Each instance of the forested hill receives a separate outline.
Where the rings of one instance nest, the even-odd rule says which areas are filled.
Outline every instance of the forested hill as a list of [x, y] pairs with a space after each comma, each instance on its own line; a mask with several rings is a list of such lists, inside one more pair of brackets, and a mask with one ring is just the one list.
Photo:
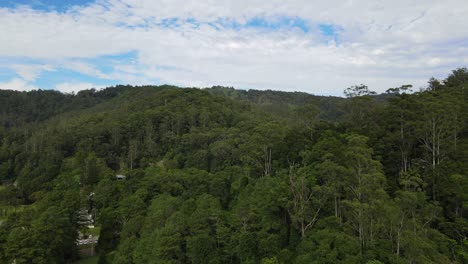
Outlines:
[[345, 89], [346, 98], [320, 97], [306, 94], [269, 91], [244, 91], [221, 87], [201, 89], [166, 86], [116, 86], [99, 91], [89, 90], [70, 95], [51, 91], [16, 92], [0, 90], [0, 263], [68, 263], [78, 260], [83, 249], [94, 245], [77, 244], [89, 235], [99, 236], [96, 248], [102, 263], [468, 263], [468, 216], [465, 208], [468, 204], [468, 71], [464, 68], [453, 71], [444, 81], [431, 79], [426, 90], [410, 94], [408, 85], [389, 89], [384, 101], [362, 84]]
[[51, 117], [59, 114], [88, 108], [112, 98], [132, 88], [131, 86], [115, 86], [117, 87], [108, 88], [98, 91], [93, 89], [81, 91], [76, 94], [66, 94], [51, 90], [40, 90], [27, 92], [23, 92], [6, 90], [0, 90], [0, 123], [4, 128], [19, 127], [25, 124], [41, 122]]
[[319, 118], [330, 121], [337, 121], [343, 114], [343, 109], [340, 108], [344, 99], [339, 97], [327, 96], [317, 96], [302, 92], [289, 92], [266, 90], [267, 91], [255, 90], [237, 90], [231, 87], [214, 86], [205, 90], [217, 95], [227, 96], [236, 100], [245, 101], [255, 104], [265, 111], [276, 115], [293, 119], [297, 116], [297, 112], [303, 110], [304, 107], [314, 107], [319, 114]]

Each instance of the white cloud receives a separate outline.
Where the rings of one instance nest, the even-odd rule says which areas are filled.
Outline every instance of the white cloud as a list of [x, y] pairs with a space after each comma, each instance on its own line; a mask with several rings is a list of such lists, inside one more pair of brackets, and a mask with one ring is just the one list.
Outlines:
[[109, 79], [110, 77], [106, 74], [103, 73], [99, 70], [93, 65], [86, 63], [78, 61], [69, 60], [67, 61], [61, 65], [62, 67], [68, 69], [84, 74], [104, 79]]
[[9, 81], [0, 83], [0, 90], [10, 90], [25, 91], [38, 90], [38, 88], [32, 85], [28, 84], [28, 82], [24, 80], [18, 78], [14, 78], [10, 80]]
[[[95, 3], [84, 7], [76, 7], [64, 13], [37, 11], [26, 8], [14, 9], [0, 9], [0, 56], [33, 58], [42, 61], [51, 68], [65, 68], [98, 78], [133, 84], [141, 84], [155, 81], [190, 86], [231, 85], [241, 88], [300, 90], [314, 93], [339, 95], [344, 88], [357, 83], [364, 83], [381, 92], [387, 88], [411, 82], [417, 87], [424, 85], [431, 76], [440, 77], [457, 67], [465, 66], [468, 59], [468, 32], [464, 27], [468, 22], [468, 4], [467, 0], [427, 1], [412, 0], [380, 1], [369, 1], [243, 0], [192, 1], [174, 0], [100, 0]], [[275, 30], [243, 27], [233, 29], [218, 21], [244, 23], [255, 16], [275, 21], [286, 16], [302, 19], [310, 28], [310, 32], [284, 27]], [[122, 62], [116, 64], [113, 72], [104, 72], [84, 60], [110, 54], [124, 53], [135, 50], [137, 59], [129, 65]], [[24, 80], [33, 81], [44, 69], [34, 67], [22, 66], [14, 68]], [[318, 24], [329, 24], [339, 29], [336, 42], [322, 35], [318, 28]], [[71, 82], [59, 85], [61, 89], [73, 91], [85, 85]], [[177, 17], [178, 26], [162, 26], [160, 22]], [[193, 19], [202, 24], [195, 26], [188, 19]], [[217, 28], [203, 22], [218, 24]]]
[[38, 65], [32, 64], [34, 65], [17, 64], [13, 64], [15, 65], [11, 65], [11, 69], [15, 70], [19, 76], [20, 75], [24, 80], [29, 81], [33, 81], [44, 71], [54, 71], [54, 70], [51, 66], [47, 65]]

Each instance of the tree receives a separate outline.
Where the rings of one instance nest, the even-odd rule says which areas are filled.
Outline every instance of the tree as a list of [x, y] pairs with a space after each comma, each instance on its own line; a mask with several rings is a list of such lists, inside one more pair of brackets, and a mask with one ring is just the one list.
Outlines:
[[395, 95], [395, 97], [389, 99], [390, 105], [388, 110], [398, 124], [398, 141], [398, 147], [400, 154], [400, 167], [399, 171], [406, 172], [410, 169], [411, 165], [411, 151], [415, 143], [413, 138], [411, 135], [412, 131], [410, 125], [411, 120], [412, 118], [411, 113], [414, 109], [414, 99], [406, 92], [411, 91], [411, 85], [404, 85], [398, 88], [392, 88]]
[[355, 85], [348, 88], [344, 91], [346, 97], [351, 98], [363, 96], [373, 95], [377, 94], [373, 91], [370, 91], [368, 87], [369, 86], [363, 85], [365, 84], [361, 84], [359, 85]]
[[329, 197], [329, 190], [322, 186], [320, 186], [316, 183], [316, 179], [311, 175], [310, 168], [301, 168], [296, 173], [294, 166], [290, 166], [289, 173], [289, 178], [290, 200], [288, 210], [292, 220], [299, 230], [302, 238], [306, 237], [306, 231], [313, 227], [319, 218], [320, 212], [325, 205]]
[[362, 255], [365, 249], [370, 245], [367, 244], [373, 242], [375, 233], [374, 228], [374, 223], [377, 217], [375, 208], [378, 208], [380, 201], [384, 201], [387, 197], [383, 187], [385, 182], [385, 178], [382, 172], [380, 163], [372, 158], [372, 149], [368, 147], [367, 143], [368, 139], [366, 137], [352, 134], [346, 138], [347, 142], [345, 151], [346, 165], [350, 172], [350, 177], [347, 183], [348, 198], [344, 203], [347, 209], [345, 216], [347, 221], [357, 233], [359, 238], [360, 251]]
[[297, 248], [298, 254], [293, 263], [303, 264], [310, 263], [357, 263], [361, 262], [361, 258], [359, 250], [359, 241], [353, 236], [348, 235], [341, 228], [342, 226], [338, 219], [333, 217], [319, 220], [317, 224], [317, 230], [301, 241]]
[[372, 95], [377, 94], [373, 91], [370, 91], [366, 85], [361, 84], [349, 87], [344, 92], [348, 100], [345, 101], [346, 119], [347, 125], [351, 128], [357, 131], [362, 131], [369, 128], [372, 123], [371, 116], [372, 111], [375, 109], [375, 105], [373, 103], [373, 99]]
[[444, 84], [448, 87], [455, 87], [459, 86], [462, 90], [464, 87], [468, 82], [468, 70], [466, 67], [462, 67], [452, 71], [452, 73], [444, 80]]
[[308, 104], [300, 108], [296, 109], [296, 112], [300, 121], [302, 126], [307, 130], [308, 130], [310, 139], [313, 140], [314, 132], [316, 126], [319, 120], [319, 116], [320, 112], [318, 107], [312, 104]]
[[447, 149], [450, 136], [455, 123], [453, 119], [453, 107], [448, 100], [441, 100], [440, 95], [431, 92], [421, 95], [421, 100], [416, 101], [417, 105], [417, 111], [412, 126], [416, 137], [421, 144], [425, 154], [423, 160], [426, 166], [430, 167], [431, 179], [432, 199], [437, 200], [437, 187], [439, 175], [439, 166], [446, 157], [448, 149]]

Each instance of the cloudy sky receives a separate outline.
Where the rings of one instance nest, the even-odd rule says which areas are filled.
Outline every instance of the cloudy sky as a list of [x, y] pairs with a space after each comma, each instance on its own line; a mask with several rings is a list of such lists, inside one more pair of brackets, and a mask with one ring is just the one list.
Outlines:
[[193, 1], [171, 0], [0, 0], [0, 89], [30, 90], [35, 89], [55, 89], [68, 92], [94, 87], [98, 88], [118, 84], [169, 84], [200, 87], [222, 85], [245, 89], [269, 89], [306, 92], [325, 95], [340, 95], [346, 87], [362, 83], [379, 92], [404, 84], [413, 84], [416, 88], [424, 87], [430, 77], [445, 78], [453, 69], [468, 66], [468, 0], [414, 0], [335, 0], [205, 0]]

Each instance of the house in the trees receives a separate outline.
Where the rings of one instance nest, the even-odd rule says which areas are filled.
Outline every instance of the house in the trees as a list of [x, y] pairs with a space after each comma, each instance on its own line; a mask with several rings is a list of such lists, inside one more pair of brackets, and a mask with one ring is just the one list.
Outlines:
[[125, 180], [126, 178], [126, 176], [125, 175], [117, 174], [116, 177], [117, 180]]

